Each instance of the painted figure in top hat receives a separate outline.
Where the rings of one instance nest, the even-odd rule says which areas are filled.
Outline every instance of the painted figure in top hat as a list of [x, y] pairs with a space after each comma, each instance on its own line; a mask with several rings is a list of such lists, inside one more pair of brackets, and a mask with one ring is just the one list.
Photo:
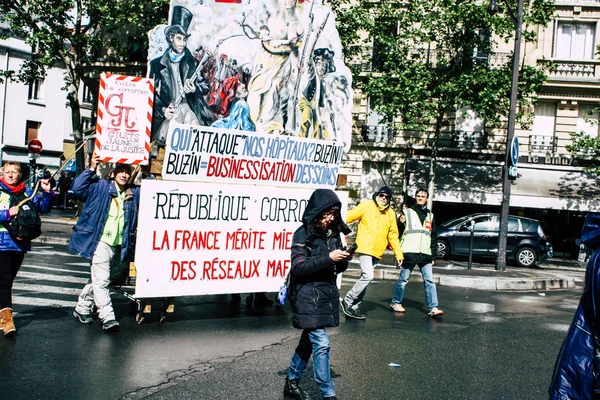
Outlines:
[[152, 139], [164, 143], [170, 121], [174, 120], [181, 123], [208, 126], [213, 122], [214, 116], [202, 97], [209, 92], [209, 84], [201, 74], [202, 64], [192, 54], [186, 46], [189, 35], [187, 31], [191, 22], [193, 15], [189, 10], [181, 6], [174, 6], [170, 25], [165, 30], [165, 36], [169, 46], [162, 56], [150, 61], [150, 78], [155, 79], [155, 96], [152, 132]]

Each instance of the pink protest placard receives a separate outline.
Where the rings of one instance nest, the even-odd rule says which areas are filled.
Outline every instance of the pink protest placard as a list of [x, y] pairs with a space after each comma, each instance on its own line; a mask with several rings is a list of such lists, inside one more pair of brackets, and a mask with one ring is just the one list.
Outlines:
[[154, 91], [154, 84], [152, 79], [110, 74], [102, 74], [100, 81], [96, 144], [96, 152], [100, 155], [103, 162], [110, 162], [139, 165], [147, 165], [149, 157]]

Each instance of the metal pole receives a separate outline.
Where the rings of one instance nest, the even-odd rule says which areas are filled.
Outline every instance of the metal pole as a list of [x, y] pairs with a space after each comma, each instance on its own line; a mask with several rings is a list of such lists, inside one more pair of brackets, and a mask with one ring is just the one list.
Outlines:
[[519, 0], [518, 5], [517, 17], [515, 21], [515, 34], [514, 55], [512, 71], [512, 78], [510, 98], [510, 107], [508, 120], [505, 159], [502, 176], [503, 184], [499, 232], [498, 252], [495, 270], [506, 270], [507, 232], [511, 187], [511, 181], [508, 177], [508, 167], [510, 164], [510, 149], [515, 132], [517, 99], [519, 72], [521, 41], [521, 35], [524, 0]]
[[467, 268], [468, 270], [472, 269], [472, 257], [473, 249], [474, 233], [474, 229], [475, 221], [471, 221], [470, 228], [470, 238], [469, 251], [468, 264]]

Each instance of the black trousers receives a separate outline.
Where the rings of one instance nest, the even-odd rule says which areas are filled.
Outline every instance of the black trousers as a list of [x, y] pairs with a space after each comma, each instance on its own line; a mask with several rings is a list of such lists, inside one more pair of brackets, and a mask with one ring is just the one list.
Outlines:
[[1, 252], [0, 250], [0, 309], [7, 308], [12, 308], [12, 290], [13, 282], [22, 264], [25, 253], [23, 252], [9, 251]]

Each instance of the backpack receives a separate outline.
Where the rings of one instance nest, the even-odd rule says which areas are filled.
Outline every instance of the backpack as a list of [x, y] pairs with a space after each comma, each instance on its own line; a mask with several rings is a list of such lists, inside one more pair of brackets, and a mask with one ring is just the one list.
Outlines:
[[10, 203], [9, 207], [18, 206], [19, 210], [18, 214], [2, 224], [7, 230], [12, 239], [16, 241], [30, 241], [40, 236], [42, 232], [41, 229], [41, 219], [33, 201], [29, 198], [25, 192], [18, 195], [5, 191], [10, 197]]

